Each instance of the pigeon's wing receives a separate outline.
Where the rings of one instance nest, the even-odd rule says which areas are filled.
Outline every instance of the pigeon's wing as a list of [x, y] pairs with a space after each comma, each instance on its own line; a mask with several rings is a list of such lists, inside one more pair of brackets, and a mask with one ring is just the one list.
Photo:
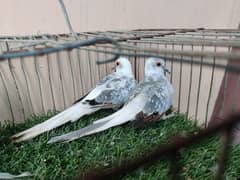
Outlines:
[[94, 107], [113, 107], [118, 106], [116, 107], [123, 105], [127, 100], [130, 93], [134, 90], [136, 86], [136, 82], [134, 78], [132, 78], [125, 76], [118, 76], [114, 73], [107, 76], [100, 81], [95, 88], [91, 90], [88, 94], [83, 97], [75, 102], [76, 103], [80, 101], [84, 103], [88, 103], [90, 105]]
[[[102, 87], [104, 84], [114, 79], [115, 77], [115, 75], [114, 74], [110, 74], [106, 76], [101, 80], [100, 81], [96, 86], [95, 88], [91, 89], [84, 95], [72, 103], [75, 104], [81, 101], [88, 96], [90, 92], [94, 89], [98, 89], [99, 91], [103, 90]], [[93, 96], [92, 99], [94, 98]]]
[[137, 114], [134, 121], [130, 122], [135, 126], [139, 126], [137, 127], [145, 126], [146, 122], [148, 124], [156, 121], [163, 118], [167, 119], [164, 116], [166, 111], [171, 107], [173, 98], [173, 90], [172, 86], [169, 82], [164, 80], [165, 81], [151, 82], [144, 82], [139, 86], [139, 90], [135, 92], [134, 96], [133, 97], [139, 94], [140, 94], [145, 97], [144, 100], [144, 105], [142, 111]]
[[101, 94], [95, 98], [95, 101], [99, 103], [111, 103], [117, 105], [121, 105], [125, 103], [128, 99], [130, 93], [134, 90], [136, 86], [136, 82], [133, 78], [129, 78], [129, 77], [124, 76], [122, 77], [116, 78], [108, 82], [106, 90], [103, 90]]
[[[104, 85], [104, 83], [106, 83], [111, 80], [115, 78], [116, 77], [112, 74], [110, 74], [106, 76], [102, 79], [100, 81], [96, 86], [95, 88], [97, 88], [102, 85]], [[89, 91], [84, 95], [72, 103], [75, 104], [81, 101], [89, 95], [89, 93], [94, 89], [92, 89]]]

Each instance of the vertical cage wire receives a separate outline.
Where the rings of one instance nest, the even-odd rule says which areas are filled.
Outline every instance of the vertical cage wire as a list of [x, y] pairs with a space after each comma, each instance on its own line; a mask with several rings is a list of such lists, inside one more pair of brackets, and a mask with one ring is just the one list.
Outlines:
[[[21, 96], [19, 91], [19, 87], [18, 87], [16, 78], [17, 78], [13, 70], [14, 65], [13, 65], [11, 60], [7, 59], [9, 60], [7, 60], [11, 76], [12, 76], [14, 87], [15, 85], [17, 96], [18, 97], [21, 107], [21, 109], [24, 119], [26, 118], [26, 113], [25, 115], [24, 107]], [[6, 43], [6, 48], [8, 52], [9, 50], [9, 46], [7, 41]]]
[[53, 84], [51, 76], [51, 67], [50, 63], [51, 59], [49, 55], [47, 53], [46, 57], [47, 61], [47, 69], [49, 73], [48, 74], [48, 79], [50, 88], [52, 101], [53, 103], [53, 108], [52, 106], [53, 110], [56, 110], [56, 103], [54, 95], [53, 86]]
[[59, 52], [57, 52], [56, 55], [57, 61], [59, 72], [59, 76], [61, 84], [61, 89], [62, 93], [63, 97], [62, 95], [63, 99], [63, 108], [65, 109], [67, 105], [66, 104], [66, 96], [64, 90], [63, 80], [62, 75], [62, 71], [63, 71], [61, 67], [61, 61]]
[[[216, 59], [217, 58], [213, 57], [213, 63], [211, 73], [212, 71], [211, 76], [211, 78], [209, 91], [208, 96], [206, 108], [205, 123], [204, 122], [205, 127], [207, 127], [208, 121], [209, 106], [212, 93], [213, 79], [214, 79], [215, 65]], [[214, 52], [216, 52], [216, 46], [214, 46]], [[216, 38], [217, 40], [217, 35]]]
[[[189, 89], [188, 90], [189, 94], [188, 92], [187, 105], [187, 109], [186, 114], [188, 118], [189, 116], [189, 112], [190, 104], [191, 96], [192, 84], [193, 70], [193, 56], [191, 56], [190, 69], [190, 75], [189, 73], [190, 78], [189, 83]], [[191, 44], [191, 50], [193, 51], [194, 46]]]
[[[200, 91], [202, 76], [202, 70], [203, 66], [202, 65], [203, 61], [203, 57], [200, 57], [201, 59], [200, 69], [198, 83], [197, 98], [196, 102], [195, 115], [194, 120], [195, 118], [195, 122], [197, 122], [198, 114], [199, 99], [200, 97]], [[201, 49], [202, 53], [204, 51], [204, 47], [202, 44]]]
[[[180, 69], [179, 78], [179, 82], [178, 97], [178, 112], [180, 112], [181, 106], [181, 92], [182, 88], [181, 90], [182, 86], [182, 66], [183, 66], [182, 62], [183, 56], [181, 56], [180, 59]], [[181, 50], [183, 50], [183, 43], [181, 46]]]

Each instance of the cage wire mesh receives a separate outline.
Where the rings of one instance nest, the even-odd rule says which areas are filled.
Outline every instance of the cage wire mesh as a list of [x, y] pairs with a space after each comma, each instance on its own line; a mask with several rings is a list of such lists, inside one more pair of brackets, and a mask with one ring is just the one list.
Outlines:
[[172, 83], [175, 91], [174, 98], [174, 107], [177, 112], [186, 114], [186, 117], [194, 121], [203, 127], [207, 127], [210, 122], [219, 122], [230, 114], [235, 112], [239, 112], [240, 106], [239, 92], [240, 88], [239, 63], [240, 31], [233, 29], [141, 29], [143, 30], [119, 31], [104, 31], [69, 34], [48, 35], [18, 36], [0, 37], [0, 44], [1, 50], [0, 61], [0, 104], [1, 122], [8, 120], [14, 123], [24, 122], [27, 118], [33, 114], [43, 114], [53, 110], [61, 111], [85, 94], [103, 77], [112, 71], [113, 62], [107, 63], [101, 63], [108, 59], [113, 60], [115, 56], [119, 55], [128, 57], [130, 59], [136, 79], [139, 81], [143, 80], [144, 63], [147, 57], [161, 57], [165, 59], [167, 67], [172, 73], [168, 76]]
[[[73, 101], [87, 93], [98, 81], [112, 70], [112, 63], [97, 65], [96, 62], [108, 58], [112, 57], [112, 54], [116, 54], [116, 48], [108, 42], [94, 45], [70, 49], [64, 49], [64, 45], [76, 42], [75, 36], [64, 34], [58, 35], [47, 35], [12, 37], [0, 37], [1, 53], [5, 53], [23, 52], [27, 53], [39, 49], [59, 47], [63, 47], [62, 51], [55, 52], [48, 54], [35, 55], [27, 57], [18, 57], [1, 61], [1, 111], [2, 117], [1, 121], [8, 120], [15, 122], [21, 122], [32, 114], [37, 114], [46, 113], [50, 110], [61, 110], [69, 106]], [[200, 125], [206, 126], [210, 120], [225, 73], [225, 68], [229, 59], [233, 60], [238, 57], [239, 39], [239, 31], [235, 30], [145, 30], [123, 31], [93, 32], [81, 33], [77, 34], [78, 41], [83, 41], [94, 38], [103, 37], [110, 37], [121, 45], [121, 55], [129, 57], [132, 64], [136, 79], [140, 81], [143, 79], [143, 71], [145, 60], [148, 56], [158, 56], [163, 57], [166, 61], [167, 67], [171, 72], [169, 78], [174, 86], [175, 91], [174, 106], [178, 112], [185, 113]], [[235, 95], [231, 106], [232, 112], [236, 111], [238, 100], [237, 94], [239, 85], [237, 80]], [[223, 92], [223, 100], [227, 93]], [[227, 86], [227, 80], [224, 85]]]

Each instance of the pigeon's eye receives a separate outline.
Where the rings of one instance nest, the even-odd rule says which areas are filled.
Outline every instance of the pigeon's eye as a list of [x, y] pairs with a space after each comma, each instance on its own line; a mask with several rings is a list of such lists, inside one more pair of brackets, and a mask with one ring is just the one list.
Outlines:
[[157, 61], [156, 66], [160, 67], [162, 65], [160, 64], [162, 63], [158, 62]]
[[118, 62], [116, 62], [116, 66], [119, 66], [120, 63]]

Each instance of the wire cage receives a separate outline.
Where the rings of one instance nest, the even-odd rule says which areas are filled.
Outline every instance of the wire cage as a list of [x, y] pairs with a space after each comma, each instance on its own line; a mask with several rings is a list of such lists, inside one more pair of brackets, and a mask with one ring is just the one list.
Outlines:
[[[19, 123], [23, 121], [33, 114], [44, 114], [51, 110], [56, 110], [60, 111], [71, 105], [74, 101], [85, 94], [103, 77], [112, 71], [112, 61], [119, 56], [125, 56], [129, 58], [132, 64], [135, 76], [139, 82], [143, 79], [144, 62], [147, 57], [160, 57], [165, 59], [167, 67], [172, 73], [168, 76], [174, 87], [175, 92], [174, 97], [174, 107], [177, 112], [186, 114], [186, 117], [191, 119], [202, 127], [206, 128], [201, 136], [203, 138], [207, 134], [223, 129], [216, 125], [231, 114], [239, 112], [240, 105], [240, 101], [238, 93], [240, 90], [240, 67], [239, 62], [240, 54], [239, 50], [240, 44], [240, 31], [235, 29], [137, 29], [139, 30], [121, 31], [88, 32], [71, 34], [44, 35], [0, 37], [0, 49], [1, 53], [0, 72], [0, 104], [1, 124], [7, 119], [13, 123]], [[182, 146], [186, 145], [186, 141], [193, 141], [188, 139], [182, 139], [180, 145], [175, 143], [176, 148], [170, 151], [176, 153]], [[226, 146], [223, 147], [223, 152], [227, 152], [226, 148], [230, 140], [230, 133], [226, 133]], [[232, 127], [235, 121], [226, 121], [230, 125], [225, 127]], [[139, 161], [134, 165], [139, 166], [144, 161]], [[173, 169], [173, 178], [177, 177], [174, 168]], [[120, 171], [117, 170], [107, 174], [113, 174]], [[238, 131], [236, 127], [236, 138], [238, 135]], [[223, 173], [220, 167], [218, 172]], [[209, 123], [214, 125], [208, 127]]]
[[[88, 92], [102, 77], [111, 72], [112, 67], [111, 63], [99, 65], [95, 62], [113, 57], [113, 54], [117, 54], [115, 46], [106, 41], [95, 45], [87, 45], [70, 48], [66, 46], [89, 39], [104, 37], [108, 37], [119, 43], [121, 50], [121, 55], [129, 57], [132, 63], [136, 79], [140, 81], [143, 79], [143, 68], [146, 57], [150, 56], [163, 57], [166, 61], [167, 67], [171, 72], [169, 77], [175, 89], [174, 106], [179, 112], [185, 113], [200, 125], [206, 126], [210, 120], [213, 112], [223, 79], [228, 62], [235, 63], [234, 59], [238, 58], [238, 53], [237, 49], [239, 45], [238, 38], [239, 32], [236, 30], [178, 30], [164, 29], [162, 30], [143, 30], [78, 33], [77, 37], [66, 34], [54, 35], [44, 35], [23, 37], [1, 37], [1, 46], [2, 58], [8, 59], [1, 62], [1, 85], [2, 89], [1, 120], [10, 120], [14, 122], [20, 122], [31, 114], [45, 113], [49, 110], [55, 109], [60, 110], [67, 107], [76, 99]], [[235, 97], [232, 103], [232, 113], [236, 110], [238, 102], [238, 85], [236, 85]], [[40, 52], [45, 48], [56, 48], [58, 52]], [[8, 58], [7, 53], [11, 54], [16, 53], [14, 59]], [[227, 92], [223, 92], [223, 99], [226, 99]], [[30, 53], [39, 50], [39, 54]], [[28, 53], [31, 56], [25, 57]], [[21, 55], [21, 52], [26, 54]]]

